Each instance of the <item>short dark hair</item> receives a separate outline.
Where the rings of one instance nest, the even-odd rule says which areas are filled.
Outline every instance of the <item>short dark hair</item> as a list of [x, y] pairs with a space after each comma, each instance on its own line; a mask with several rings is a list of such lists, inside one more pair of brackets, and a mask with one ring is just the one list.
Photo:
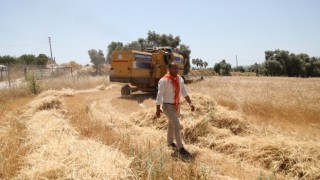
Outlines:
[[172, 66], [176, 65], [179, 66], [174, 62], [170, 62], [168, 65], [169, 70]]

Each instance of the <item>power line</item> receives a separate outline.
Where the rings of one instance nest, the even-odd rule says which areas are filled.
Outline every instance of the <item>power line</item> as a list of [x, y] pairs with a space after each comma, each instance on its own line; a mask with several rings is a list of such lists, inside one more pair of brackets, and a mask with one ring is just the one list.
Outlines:
[[6, 45], [0, 45], [0, 47], [18, 47], [27, 46], [31, 46], [41, 44], [48, 43], [44, 41], [40, 41], [42, 42], [30, 43], [20, 44]]
[[0, 26], [0, 31], [12, 34], [13, 33], [20, 35], [28, 35], [28, 33], [24, 32], [23, 32], [19, 30], [14, 29], [5, 27], [4, 26]]

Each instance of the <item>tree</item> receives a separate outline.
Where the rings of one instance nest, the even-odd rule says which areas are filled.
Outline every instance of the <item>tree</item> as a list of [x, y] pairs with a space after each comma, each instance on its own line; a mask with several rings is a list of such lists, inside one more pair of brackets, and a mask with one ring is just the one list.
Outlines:
[[305, 69], [306, 77], [320, 77], [320, 59], [315, 59], [317, 58], [313, 57], [311, 58], [307, 61], [305, 65]]
[[44, 54], [39, 54], [36, 60], [36, 64], [39, 65], [46, 65], [48, 61], [48, 57]]
[[215, 72], [219, 73], [219, 75], [230, 75], [231, 66], [230, 64], [226, 62], [227, 61], [223, 59], [223, 60], [218, 63], [215, 64], [214, 67]]
[[93, 49], [92, 49], [88, 51], [88, 53], [90, 57], [91, 61], [89, 62], [93, 63], [93, 67], [96, 71], [96, 75], [97, 74], [101, 75], [103, 66], [105, 62], [105, 58], [103, 53], [102, 50], [99, 50], [97, 51]]
[[145, 48], [146, 44], [145, 46], [146, 42], [145, 39], [142, 38], [138, 38], [138, 41], [140, 45], [141, 49], [145, 49]]
[[205, 61], [199, 58], [195, 58], [197, 59], [192, 59], [192, 64], [197, 66], [198, 67], [203, 68], [201, 67], [205, 67], [205, 69], [208, 65], [209, 64]]
[[290, 59], [287, 69], [287, 74], [289, 77], [293, 77], [306, 76], [303, 74], [305, 74], [303, 69], [304, 63], [303, 64], [303, 59], [301, 59], [298, 55], [297, 57], [294, 53], [290, 54], [290, 58], [288, 59]]
[[173, 48], [177, 48], [175, 47], [179, 46], [180, 42], [181, 41], [179, 36], [173, 37], [173, 35], [169, 34], [170, 35], [163, 34], [161, 35], [154, 32], [156, 31], [148, 31], [147, 37], [145, 43], [146, 43], [146, 47], [152, 48], [153, 47], [165, 46], [169, 46]]
[[[289, 56], [289, 52], [287, 51], [276, 49], [278, 50], [272, 51], [266, 51], [265, 54], [265, 59], [266, 61], [271, 60], [273, 60], [265, 63], [267, 63], [266, 65], [267, 73], [275, 73], [278, 75], [287, 75], [287, 72], [290, 71], [289, 68], [290, 60]], [[281, 69], [277, 68], [277, 72], [272, 72], [276, 69], [272, 69], [278, 66], [278, 64], [275, 64], [274, 60], [280, 63], [280, 68]], [[271, 62], [271, 66], [270, 67], [272, 67], [271, 71], [268, 70], [270, 70], [268, 65], [270, 65]], [[268, 74], [271, 75], [273, 74]]]
[[178, 53], [180, 53], [183, 57], [185, 61], [185, 65], [183, 74], [185, 74], [185, 75], [189, 73], [191, 67], [190, 62], [190, 57], [191, 51], [189, 47], [190, 46], [188, 46], [184, 44], [180, 44], [180, 47]]
[[16, 64], [17, 62], [17, 58], [7, 55], [3, 56], [0, 56], [0, 64]]
[[199, 66], [200, 66], [202, 60], [198, 58], [194, 59], [192, 59], [192, 63], [198, 67]]
[[233, 69], [235, 70], [233, 71], [240, 72], [244, 73], [245, 71], [244, 67], [243, 66], [239, 66]]
[[265, 71], [266, 73], [265, 67], [263, 65], [256, 63], [255, 64], [250, 66], [248, 69], [249, 72], [255, 72], [257, 77], [258, 76], [260, 75], [258, 74], [266, 74]]
[[306, 54], [302, 53], [295, 55], [294, 53], [290, 53], [287, 51], [276, 49], [278, 50], [272, 51], [265, 51], [265, 62], [263, 65], [265, 69], [265, 74], [274, 76], [276, 75], [280, 76], [299, 77], [314, 77], [319, 76], [318, 74], [317, 65], [320, 60], [313, 57], [311, 58]]
[[28, 54], [30, 55], [26, 54], [23, 54], [25, 55], [21, 55], [19, 58], [19, 62], [22, 64], [27, 65], [35, 65], [37, 60], [36, 56], [34, 55]]
[[121, 42], [111, 42], [108, 46], [107, 61], [107, 63], [111, 64], [111, 56], [113, 51], [118, 50], [123, 50], [124, 48], [123, 43]]
[[214, 70], [217, 74], [218, 72], [220, 76], [221, 75], [220, 72], [221, 67], [220, 63], [215, 63], [214, 68]]
[[203, 66], [206, 68], [208, 65], [209, 64], [205, 61], [204, 60]]
[[200, 68], [204, 67], [203, 66], [203, 60], [201, 59], [200, 58], [199, 63]]
[[269, 60], [265, 61], [264, 65], [266, 69], [266, 75], [276, 76], [277, 75], [281, 75], [282, 71], [282, 67], [280, 62], [275, 60]]
[[125, 45], [123, 49], [126, 50], [141, 50], [141, 45], [138, 41], [134, 41], [130, 43], [126, 45]]

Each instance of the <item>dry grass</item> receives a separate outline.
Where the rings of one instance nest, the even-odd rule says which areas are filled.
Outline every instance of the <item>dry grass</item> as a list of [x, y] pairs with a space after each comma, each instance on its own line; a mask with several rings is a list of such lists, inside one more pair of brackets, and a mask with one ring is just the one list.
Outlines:
[[[220, 104], [228, 107], [239, 112], [245, 116], [248, 122], [254, 126], [253, 132], [250, 136], [240, 137], [231, 136], [222, 131], [222, 137], [228, 137], [221, 140], [219, 136], [211, 135], [207, 138], [213, 143], [211, 148], [231, 155], [260, 165], [276, 172], [280, 172], [291, 176], [309, 179], [320, 178], [318, 161], [320, 161], [319, 156], [319, 146], [320, 135], [319, 131], [320, 119], [320, 79], [314, 78], [307, 79], [295, 78], [246, 77], [214, 77], [198, 83], [196, 87], [192, 85], [188, 88], [192, 91], [202, 92], [209, 95]], [[215, 119], [216, 115], [209, 120]], [[201, 125], [207, 128], [207, 125]]]
[[[69, 88], [81, 90], [79, 89], [90, 89], [102, 84], [108, 84], [109, 82], [108, 78], [103, 76], [92, 77], [88, 76], [83, 76], [81, 77], [71, 77], [60, 79], [49, 79], [43, 80], [38, 82], [40, 86], [40, 91], [55, 90], [67, 89]], [[10, 102], [15, 101], [19, 101], [19, 99], [32, 96], [32, 92], [30, 92], [26, 83], [21, 83], [23, 84], [17, 85], [13, 84], [10, 89], [0, 89], [0, 109], [4, 109], [7, 105], [5, 104], [10, 104]]]
[[[128, 113], [129, 110], [141, 109], [141, 106], [133, 106], [138, 104], [132, 99], [120, 98], [116, 103], [113, 98], [108, 98], [98, 101], [93, 101], [90, 99], [83, 99], [78, 97], [87, 102], [86, 107], [82, 106], [73, 110], [86, 108], [86, 115], [79, 120], [79, 118], [72, 118], [75, 126], [79, 128], [83, 135], [104, 143], [106, 145], [118, 147], [120, 151], [130, 157], [134, 157], [131, 166], [132, 170], [137, 178], [148, 179], [165, 179], [169, 177], [174, 178], [172, 179], [181, 178], [186, 179], [192, 177], [198, 179], [205, 176], [198, 168], [196, 164], [184, 163], [173, 160], [165, 144], [161, 144], [159, 137], [159, 133], [151, 129], [137, 127], [134, 123], [128, 121], [128, 117], [127, 117], [121, 113]], [[112, 93], [108, 92], [108, 96], [119, 95], [120, 86], [114, 85], [110, 85], [105, 89], [109, 89]], [[67, 98], [68, 105], [72, 103], [75, 99]], [[138, 101], [142, 100], [143, 96], [138, 95], [137, 98]], [[126, 106], [128, 108], [119, 108], [121, 104]]]
[[[9, 98], [4, 98], [2, 115], [9, 114], [0, 121], [1, 143], [0, 166], [1, 164], [0, 179], [23, 178], [30, 179], [45, 178], [52, 179], [63, 178], [92, 179], [96, 178], [125, 179], [263, 179], [320, 179], [320, 146], [319, 141], [320, 79], [254, 77], [220, 77], [214, 76], [188, 86], [192, 99], [197, 108], [195, 112], [190, 112], [185, 100], [181, 105], [181, 127], [186, 147], [196, 156], [192, 164], [172, 159], [172, 151], [165, 146], [166, 118], [154, 119], [155, 104], [150, 96], [137, 93], [125, 98], [120, 97], [120, 85], [110, 84], [105, 78], [69, 79], [59, 82], [50, 81], [47, 86], [41, 85], [45, 89], [59, 89], [59, 91], [51, 90], [44, 91], [26, 106], [18, 111], [12, 111], [31, 99], [14, 96], [14, 100], [19, 100], [17, 105]], [[97, 88], [86, 90], [85, 86]]]
[[82, 76], [78, 77], [71, 77], [63, 79], [49, 79], [41, 82], [40, 87], [41, 85], [41, 90], [45, 91], [51, 89], [57, 90], [58, 89], [70, 88], [80, 90], [85, 89], [89, 89], [94, 88], [98, 85], [104, 84], [108, 84], [109, 82], [109, 80], [107, 76], [99, 76], [95, 77], [89, 76]]
[[21, 167], [22, 166], [22, 162], [20, 157], [26, 155], [27, 149], [28, 148], [23, 148], [24, 139], [26, 135], [26, 132], [24, 124], [17, 121], [17, 119], [12, 115], [10, 115], [1, 119], [0, 124], [0, 141], [1, 139], [0, 145], [1, 149], [0, 150], [0, 179], [11, 179]]
[[[299, 136], [304, 134], [305, 128], [311, 131], [311, 136], [307, 137], [307, 139], [311, 138], [315, 136], [319, 139], [319, 133], [312, 127], [320, 127], [319, 118], [320, 120], [320, 79], [314, 78], [305, 79], [299, 78], [264, 77], [263, 77], [213, 77], [200, 82], [199, 82], [197, 86], [190, 86], [190, 92], [202, 92], [209, 95], [215, 99], [220, 105], [225, 106], [243, 113], [252, 121], [267, 126], [271, 124], [276, 125], [273, 127], [282, 128], [278, 131], [285, 131], [290, 134], [290, 131], [302, 131], [300, 132], [292, 132], [292, 134], [297, 133]], [[302, 127], [300, 130], [298, 126]]]
[[61, 100], [61, 96], [70, 96], [70, 91], [62, 91], [62, 93], [56, 93], [52, 92], [39, 95], [36, 100], [32, 101], [25, 112], [19, 119], [26, 124], [27, 132], [25, 145], [30, 150], [24, 158], [24, 167], [17, 173], [16, 178], [29, 179], [40, 179], [44, 178], [55, 179], [79, 179], [99, 179], [103, 178], [114, 179], [125, 179], [134, 177], [129, 167], [131, 161], [115, 148], [108, 147], [98, 142], [87, 139], [83, 139], [75, 129], [69, 125], [68, 121], [65, 117], [66, 110]]
[[[23, 109], [20, 108], [33, 99], [34, 96], [17, 98], [17, 90], [12, 90], [10, 94], [8, 91], [1, 93], [1, 100], [7, 100], [5, 101], [0, 101], [0, 179], [11, 179], [21, 167], [22, 165], [21, 157], [26, 154], [27, 148], [23, 148], [24, 141], [27, 131], [26, 133], [25, 125], [19, 121], [17, 117], [23, 113]], [[9, 97], [11, 93], [13, 93], [13, 97]]]
[[[301, 140], [309, 136], [299, 138], [293, 137], [285, 132], [280, 133], [273, 129], [266, 130], [258, 125], [249, 122], [245, 117], [243, 113], [229, 110], [217, 104], [214, 99], [204, 95], [194, 94], [192, 98], [198, 108], [195, 113], [188, 112], [188, 106], [185, 102], [181, 104], [181, 109], [183, 116], [181, 120], [183, 128], [184, 139], [186, 143], [190, 143], [199, 147], [212, 149], [213, 151], [227, 155], [247, 163], [253, 164], [288, 177], [294, 177], [308, 179], [320, 178], [319, 170], [320, 154], [319, 132], [315, 128], [312, 133], [318, 133], [318, 137], [314, 137], [315, 140], [310, 139], [307, 141]], [[150, 110], [145, 110], [132, 115], [132, 120], [141, 126], [152, 127], [159, 129], [167, 128], [165, 118], [158, 121], [153, 120], [154, 111]]]
[[[24, 106], [30, 102], [35, 96], [30, 93], [26, 85], [18, 86], [13, 84], [10, 89], [4, 89], [0, 90], [0, 148], [0, 179], [10, 179], [17, 174], [17, 171], [19, 171], [22, 165], [22, 157], [28, 152], [28, 147], [24, 146], [25, 136], [26, 138], [25, 122], [19, 120], [18, 118], [25, 110]], [[106, 83], [106, 78], [100, 77], [92, 78], [66, 79], [61, 81], [53, 80], [57, 83], [53, 86], [53, 81], [44, 81], [41, 83], [44, 91], [45, 87], [53, 89], [60, 89], [67, 85], [71, 86], [74, 85], [78, 88], [84, 89], [88, 87], [90, 88], [96, 86], [102, 82]], [[48, 100], [47, 103], [40, 104], [39, 109], [41, 110], [45, 110], [49, 107], [55, 104], [55, 100]], [[49, 94], [53, 92], [47, 91], [45, 92]], [[50, 86], [46, 86], [46, 84], [50, 84]]]

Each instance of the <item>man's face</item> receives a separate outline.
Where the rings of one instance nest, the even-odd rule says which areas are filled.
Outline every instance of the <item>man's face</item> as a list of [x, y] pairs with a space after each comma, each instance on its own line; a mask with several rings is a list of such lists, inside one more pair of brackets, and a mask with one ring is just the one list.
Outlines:
[[169, 68], [170, 75], [171, 73], [173, 76], [177, 76], [179, 69], [179, 68], [177, 64], [175, 64], [173, 65]]

